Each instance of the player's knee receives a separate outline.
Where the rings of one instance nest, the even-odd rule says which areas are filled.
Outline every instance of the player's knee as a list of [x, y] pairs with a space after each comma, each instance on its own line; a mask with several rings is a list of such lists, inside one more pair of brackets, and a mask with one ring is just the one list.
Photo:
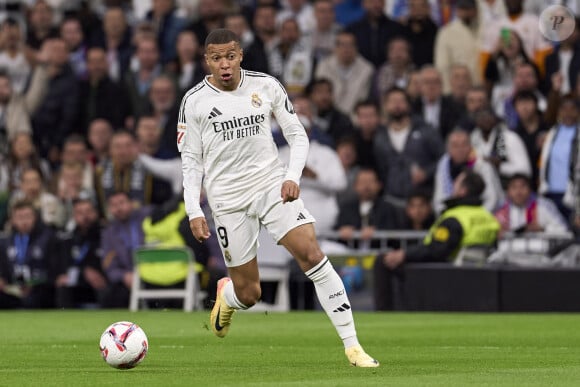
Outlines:
[[298, 254], [297, 259], [307, 266], [312, 267], [316, 266], [324, 257], [324, 254], [317, 244], [313, 244], [305, 247], [301, 254]]
[[245, 287], [241, 294], [237, 294], [238, 299], [242, 302], [245, 306], [250, 307], [257, 303], [261, 297], [261, 288], [259, 283], [255, 283]]

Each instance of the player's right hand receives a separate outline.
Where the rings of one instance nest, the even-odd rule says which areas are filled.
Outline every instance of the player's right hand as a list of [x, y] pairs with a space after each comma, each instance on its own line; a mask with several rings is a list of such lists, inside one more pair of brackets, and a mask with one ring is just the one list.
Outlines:
[[198, 218], [191, 219], [189, 223], [192, 233], [195, 239], [199, 241], [200, 243], [206, 240], [210, 237], [210, 233], [205, 217], [196, 217]]

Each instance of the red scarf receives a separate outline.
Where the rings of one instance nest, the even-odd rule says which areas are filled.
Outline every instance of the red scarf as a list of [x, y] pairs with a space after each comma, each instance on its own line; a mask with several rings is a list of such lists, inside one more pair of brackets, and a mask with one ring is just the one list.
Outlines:
[[[497, 219], [501, 226], [502, 230], [511, 230], [510, 221], [510, 208], [512, 204], [508, 199], [505, 203], [501, 208], [496, 211], [495, 215]], [[537, 198], [532, 194], [526, 206], [526, 225], [530, 224], [537, 221]]]

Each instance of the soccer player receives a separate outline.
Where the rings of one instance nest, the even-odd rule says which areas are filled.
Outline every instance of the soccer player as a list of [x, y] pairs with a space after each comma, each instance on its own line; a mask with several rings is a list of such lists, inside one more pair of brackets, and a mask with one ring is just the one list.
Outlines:
[[[218, 282], [216, 302], [210, 314], [210, 324], [217, 337], [224, 337], [228, 332], [233, 313], [239, 309], [248, 309], [260, 299], [261, 293], [257, 261], [258, 235], [261, 226], [265, 227], [274, 239], [293, 255], [304, 272], [313, 282], [320, 302], [344, 343], [346, 356], [351, 364], [358, 367], [376, 367], [380, 364], [365, 352], [358, 342], [350, 304], [341, 279], [317, 244], [313, 220], [300, 198], [299, 180], [307, 157], [309, 142], [284, 89], [276, 79], [266, 74], [243, 70], [240, 66], [243, 56], [238, 37], [230, 30], [216, 29], [209, 34], [205, 42], [205, 58], [211, 74], [188, 92], [183, 98], [179, 113], [177, 143], [183, 160], [184, 196], [192, 234], [201, 242], [209, 238], [210, 232], [199, 203], [202, 178], [213, 214], [218, 237], [229, 275]], [[270, 117], [273, 112], [291, 148], [289, 166], [285, 167], [279, 159], [270, 126]]]

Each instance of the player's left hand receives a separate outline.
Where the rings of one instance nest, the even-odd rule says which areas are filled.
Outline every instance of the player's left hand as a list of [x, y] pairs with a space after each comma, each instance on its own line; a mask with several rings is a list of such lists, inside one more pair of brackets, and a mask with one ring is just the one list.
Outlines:
[[300, 193], [300, 189], [298, 185], [293, 181], [289, 180], [285, 180], [283, 184], [281, 190], [281, 197], [283, 201], [283, 203], [290, 202], [294, 201], [294, 200], [298, 199]]

